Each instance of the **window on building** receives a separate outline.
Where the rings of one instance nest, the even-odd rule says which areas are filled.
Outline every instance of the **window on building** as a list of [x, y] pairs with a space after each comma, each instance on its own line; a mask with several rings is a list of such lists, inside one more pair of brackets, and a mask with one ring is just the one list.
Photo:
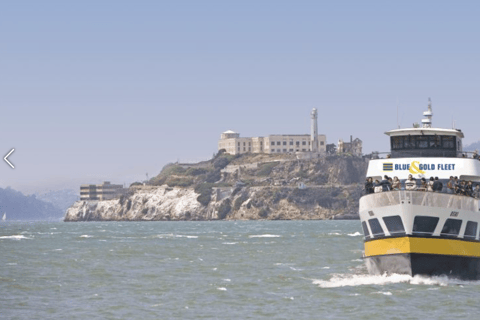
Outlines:
[[385, 236], [384, 232], [377, 218], [373, 218], [368, 221], [370, 226], [371, 231], [373, 236], [379, 236], [377, 237]]
[[243, 151], [245, 152], [246, 151], [246, 147], [243, 147]]
[[283, 152], [287, 152], [287, 149], [283, 149]]
[[417, 216], [414, 218], [413, 233], [413, 234], [424, 235], [432, 235], [438, 223], [439, 219], [438, 217], [422, 216]]
[[247, 143], [243, 142], [243, 146], [247, 145], [245, 144]]
[[305, 150], [307, 149], [302, 149], [303, 152], [307, 151]]
[[302, 145], [306, 145], [306, 141], [302, 141]]
[[251, 146], [251, 142], [249, 142], [248, 145]]
[[251, 147], [249, 147], [248, 149], [249, 153], [251, 151]]
[[299, 146], [300, 144], [300, 142], [298, 141], [296, 141], [296, 145]]
[[271, 145], [274, 146], [275, 144], [274, 140], [273, 142], [272, 140]]
[[239, 141], [238, 144], [239, 147], [241, 145]]
[[397, 215], [398, 216], [394, 216], [384, 217], [383, 220], [387, 228], [391, 235], [404, 235], [405, 233], [404, 225], [403, 225], [401, 217]]
[[287, 142], [285, 141], [283, 141], [283, 145], [287, 145]]
[[289, 149], [290, 152], [293, 152], [295, 150], [293, 149]]
[[370, 238], [370, 233], [367, 226], [366, 222], [364, 222], [366, 221], [362, 222], [362, 226], [364, 234], [366, 239]]
[[274, 153], [275, 151], [275, 149], [271, 149], [271, 153]]
[[277, 145], [281, 145], [281, 142], [279, 141], [277, 141]]
[[280, 153], [281, 151], [281, 149], [277, 149], [277, 153]]
[[324, 146], [322, 145], [324, 145], [324, 141], [320, 141], [320, 145]]
[[476, 237], [478, 222], [468, 221], [466, 227], [464, 237], [465, 239], [474, 240]]
[[292, 140], [291, 142], [290, 140], [289, 145], [293, 145], [294, 144]]
[[441, 236], [450, 237], [457, 237], [459, 234], [462, 222], [462, 220], [458, 219], [447, 219], [443, 227], [441, 232]]

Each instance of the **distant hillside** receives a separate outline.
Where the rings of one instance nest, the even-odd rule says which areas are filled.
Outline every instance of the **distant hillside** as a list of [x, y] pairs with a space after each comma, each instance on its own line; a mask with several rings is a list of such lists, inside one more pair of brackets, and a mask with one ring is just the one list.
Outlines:
[[43, 201], [51, 203], [63, 212], [65, 212], [72, 204], [80, 199], [78, 192], [74, 190], [70, 189], [66, 189], [62, 190], [52, 191], [47, 192], [37, 193], [36, 198]]
[[471, 144], [464, 146], [464, 151], [467, 151], [472, 152], [476, 150], [479, 150], [480, 152], [480, 141], [476, 141], [478, 142], [475, 142]]
[[4, 189], [0, 188], [0, 214], [3, 215], [4, 211], [7, 215], [7, 220], [57, 220], [62, 218], [64, 213], [61, 209], [57, 208], [52, 204], [37, 199], [35, 195], [27, 196], [20, 192], [8, 187]]

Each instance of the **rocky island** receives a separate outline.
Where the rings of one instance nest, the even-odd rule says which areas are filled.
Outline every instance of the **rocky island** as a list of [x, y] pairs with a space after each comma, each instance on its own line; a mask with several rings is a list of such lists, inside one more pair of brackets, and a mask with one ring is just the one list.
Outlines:
[[293, 154], [248, 154], [232, 155], [220, 152], [210, 160], [194, 164], [184, 164], [176, 163], [165, 166], [159, 174], [145, 183], [133, 183], [126, 194], [116, 199], [101, 201], [76, 201], [66, 212], [64, 221], [146, 221], [169, 220], [298, 220], [352, 218], [358, 217], [358, 201], [362, 193], [367, 164], [367, 160], [360, 157], [345, 155], [326, 156], [321, 158], [300, 160]]

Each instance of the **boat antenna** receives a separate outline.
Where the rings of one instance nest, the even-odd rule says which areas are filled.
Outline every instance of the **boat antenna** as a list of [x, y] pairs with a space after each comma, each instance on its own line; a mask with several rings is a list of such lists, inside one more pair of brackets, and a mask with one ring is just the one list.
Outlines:
[[399, 109], [398, 96], [397, 98], [397, 128], [400, 129], [399, 120]]

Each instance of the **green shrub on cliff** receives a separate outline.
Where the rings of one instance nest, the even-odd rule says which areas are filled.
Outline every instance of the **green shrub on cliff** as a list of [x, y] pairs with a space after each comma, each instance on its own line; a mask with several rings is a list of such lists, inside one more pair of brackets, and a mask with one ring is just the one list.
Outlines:
[[193, 179], [189, 177], [169, 177], [166, 181], [167, 185], [170, 187], [187, 187], [192, 185], [193, 183]]
[[225, 219], [227, 215], [231, 210], [231, 206], [230, 199], [226, 199], [220, 206], [218, 210], [218, 215], [219, 219]]
[[243, 194], [236, 199], [234, 203], [234, 210], [239, 210], [239, 209], [244, 202], [248, 199], [248, 196], [245, 194]]
[[202, 184], [196, 185], [194, 191], [199, 194], [201, 194], [197, 197], [197, 201], [203, 205], [206, 206], [208, 205], [211, 199], [212, 188], [212, 184], [208, 184], [206, 183]]
[[278, 165], [278, 162], [271, 162], [269, 163], [264, 163], [260, 165], [258, 170], [256, 174], [258, 176], [269, 176], [271, 173], [274, 167]]

